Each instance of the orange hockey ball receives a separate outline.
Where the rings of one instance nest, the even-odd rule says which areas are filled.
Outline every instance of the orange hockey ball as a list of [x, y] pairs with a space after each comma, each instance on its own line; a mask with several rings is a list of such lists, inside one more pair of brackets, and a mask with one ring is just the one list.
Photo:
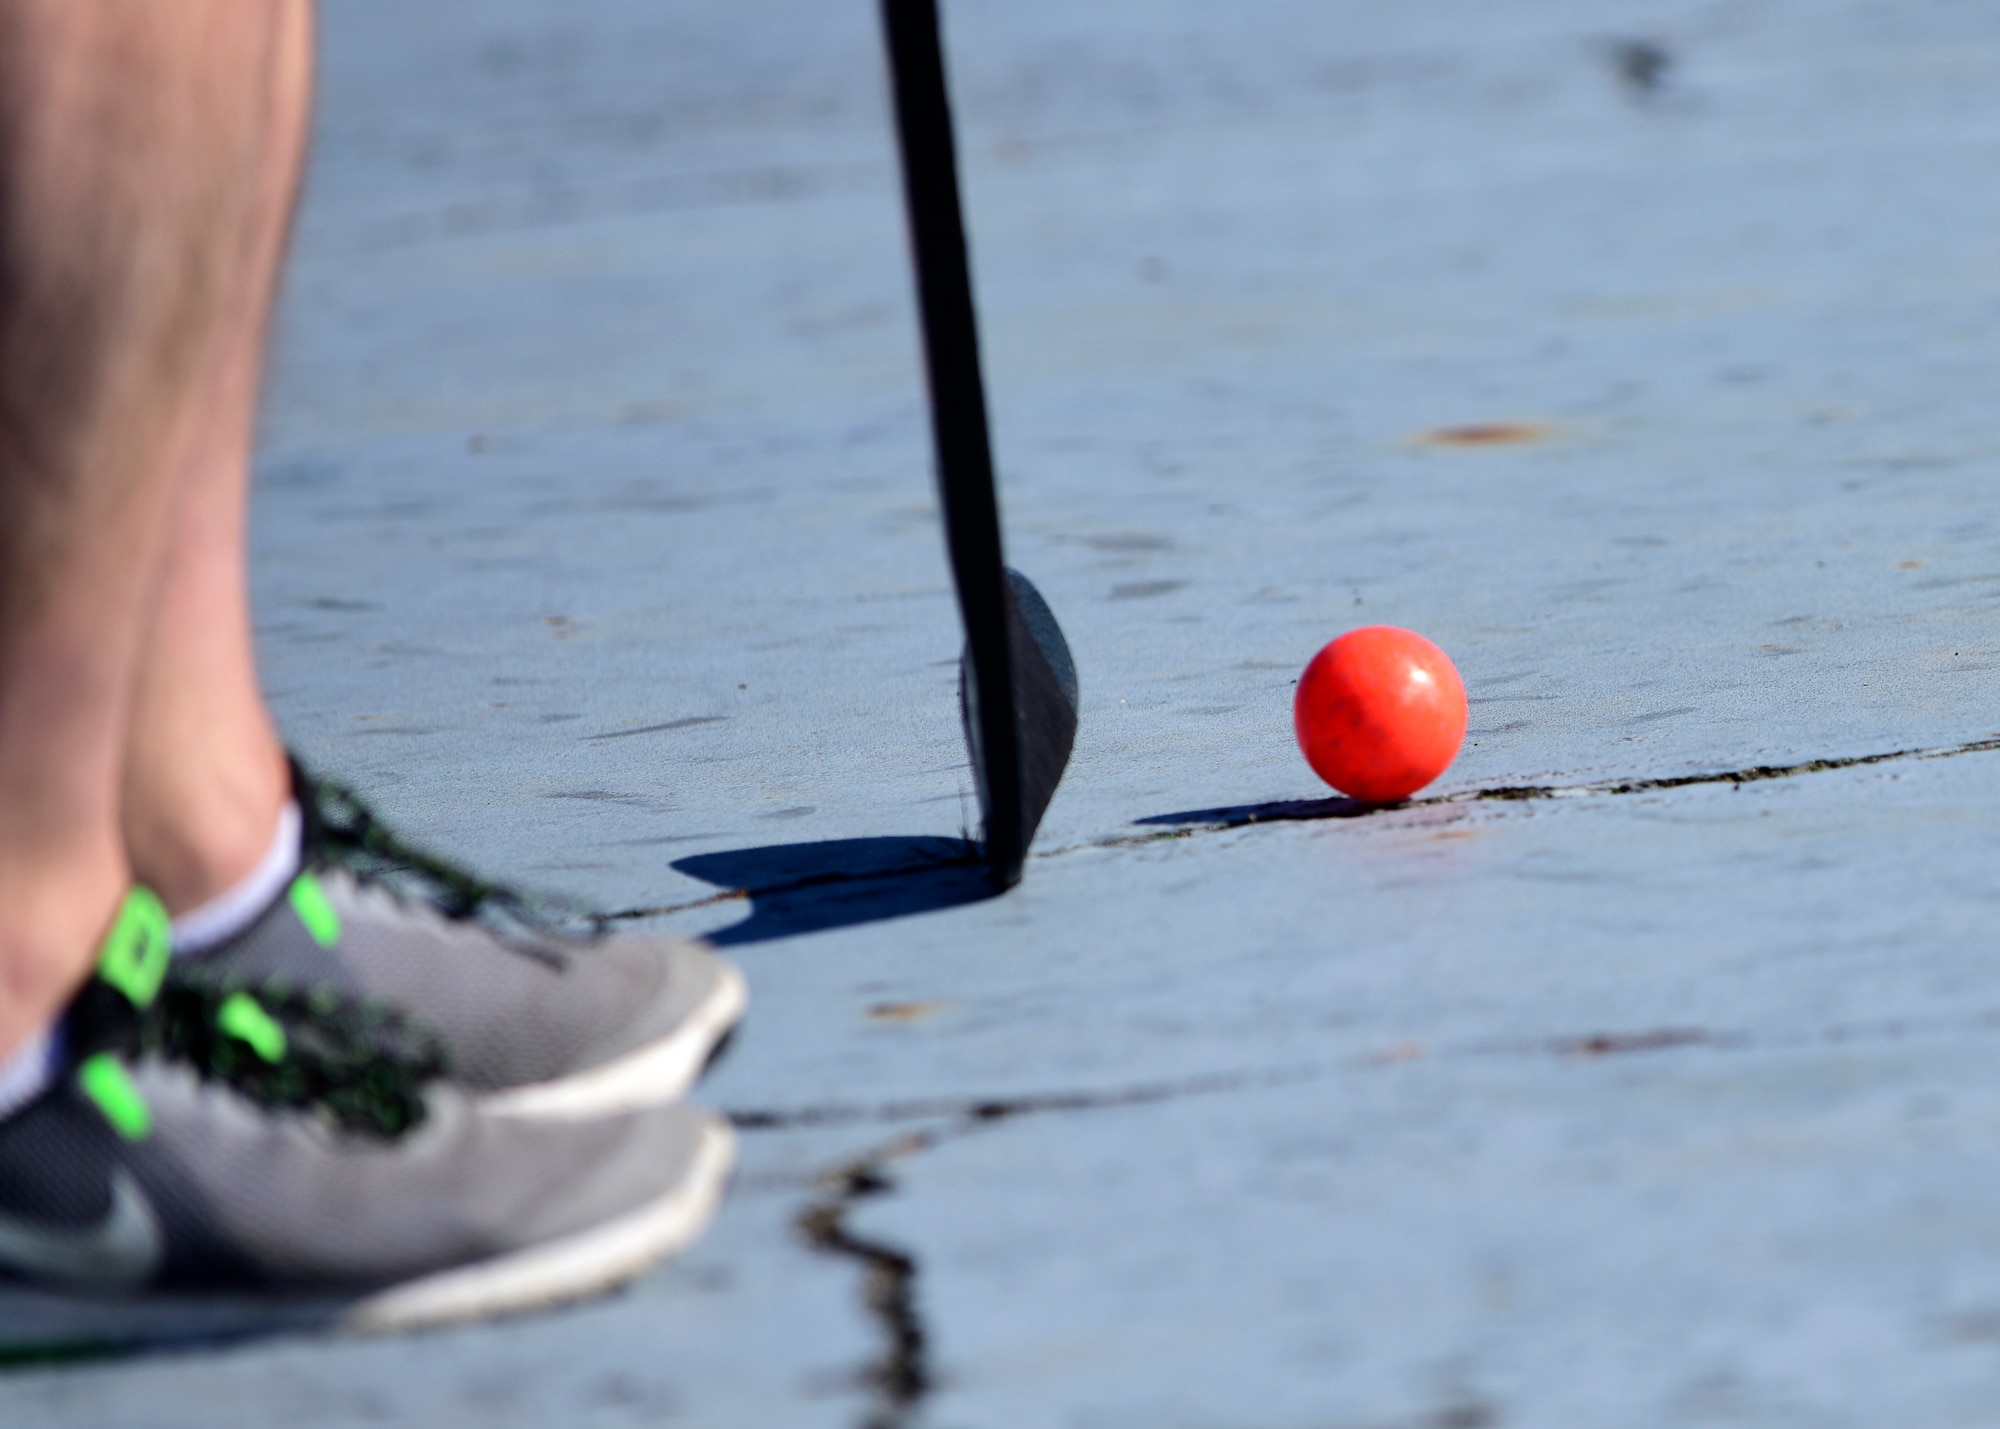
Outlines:
[[1393, 803], [1408, 797], [1441, 775], [1458, 753], [1468, 724], [1468, 704], [1463, 683], [1449, 656], [1424, 636], [1389, 625], [1355, 629], [1330, 642], [1310, 661], [1298, 683], [1294, 701], [1295, 730], [1301, 750], [1315, 772], [1338, 791], [1368, 803]]

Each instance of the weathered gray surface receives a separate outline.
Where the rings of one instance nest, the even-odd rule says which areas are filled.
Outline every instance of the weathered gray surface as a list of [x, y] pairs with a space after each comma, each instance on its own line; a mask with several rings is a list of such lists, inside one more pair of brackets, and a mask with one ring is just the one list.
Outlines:
[[[1168, 3], [954, 6], [948, 11], [1012, 549], [1064, 619], [1084, 675], [1084, 731], [1025, 886], [1007, 899], [880, 917], [963, 893], [948, 870], [757, 899], [751, 932], [847, 925], [740, 943], [756, 1012], [704, 1097], [744, 1115], [745, 1175], [711, 1239], [619, 1301], [511, 1324], [373, 1345], [300, 1342], [0, 1378], [4, 1424], [857, 1424], [887, 1403], [860, 1378], [889, 1345], [854, 1258], [812, 1251], [795, 1232], [827, 1171], [868, 1156], [894, 1190], [854, 1201], [846, 1227], [907, 1255], [936, 1387], [909, 1419], [939, 1425], [1976, 1424], [2000, 1420], [2000, 988], [1993, 983], [2000, 751], [1620, 794], [1617, 782], [1971, 743], [1998, 731], [2000, 540], [1991, 493], [2000, 348], [2000, 34], [1980, 6], [1927, 3]], [[416, 833], [485, 866], [640, 911], [844, 866], [910, 867], [972, 817], [953, 700], [956, 635], [932, 502], [896, 192], [869, 4], [341, 4], [327, 13], [323, 116], [262, 460], [255, 555], [268, 674], [288, 732]], [[1592, 793], [1226, 829], [1247, 805], [1319, 795], [1288, 737], [1290, 678], [1322, 640], [1375, 619], [1421, 628], [1456, 656], [1476, 699], [1472, 742], [1440, 790], [1532, 782]], [[1535, 427], [1521, 443], [1441, 445], [1424, 434], [1480, 422]], [[1673, 56], [1655, 89], [1621, 78], [1639, 36]], [[692, 929], [741, 920], [740, 900], [661, 916]]]

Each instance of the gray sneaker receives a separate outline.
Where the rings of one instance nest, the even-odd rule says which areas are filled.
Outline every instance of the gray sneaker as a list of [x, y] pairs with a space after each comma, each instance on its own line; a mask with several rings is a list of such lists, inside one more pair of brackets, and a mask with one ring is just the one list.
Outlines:
[[[685, 1104], [554, 1121], [497, 1114], [448, 1083], [414, 1084], [398, 1029], [274, 1015], [237, 993], [204, 1034], [166, 1025], [204, 1004], [148, 993], [164, 970], [128, 956], [121, 972], [108, 945], [104, 975], [80, 996], [66, 1027], [72, 1070], [39, 1099], [0, 1123], [0, 1355], [296, 1327], [365, 1331], [399, 1330], [550, 1305], [612, 1288], [698, 1236], [717, 1205], [733, 1155], [727, 1125]], [[223, 1074], [223, 1059], [187, 1052], [224, 1043], [275, 1075], [261, 1084]], [[330, 1049], [344, 1053], [359, 1074], [344, 1081], [358, 1097], [328, 1097]], [[147, 1005], [135, 1025], [127, 1003]]]
[[216, 988], [308, 990], [321, 987], [405, 1010], [435, 1030], [444, 1042], [449, 1076], [492, 1110], [539, 1116], [587, 1116], [673, 1099], [689, 1089], [746, 1009], [747, 991], [740, 971], [699, 944], [671, 937], [579, 937], [521, 896], [475, 880], [396, 841], [351, 794], [300, 773], [295, 782], [306, 817], [302, 874], [250, 929], [220, 948], [175, 961], [173, 981]]

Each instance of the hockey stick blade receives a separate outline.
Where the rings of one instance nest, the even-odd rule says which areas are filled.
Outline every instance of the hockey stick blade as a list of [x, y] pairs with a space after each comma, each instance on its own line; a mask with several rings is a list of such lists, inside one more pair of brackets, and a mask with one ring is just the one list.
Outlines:
[[1017, 769], [1013, 807], [996, 807], [996, 783], [987, 758], [976, 666], [970, 646], [961, 661], [961, 713], [980, 801], [987, 857], [995, 882], [1004, 889], [1018, 882], [1028, 847], [1066, 769], [1078, 725], [1079, 685], [1071, 651], [1048, 604], [1024, 574], [1007, 568], [1006, 613]]

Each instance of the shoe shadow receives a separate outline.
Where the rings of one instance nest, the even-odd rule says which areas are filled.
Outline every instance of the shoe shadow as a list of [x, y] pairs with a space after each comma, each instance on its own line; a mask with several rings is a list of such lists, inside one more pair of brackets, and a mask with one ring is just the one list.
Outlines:
[[914, 836], [817, 841], [700, 854], [674, 862], [673, 869], [726, 890], [743, 892], [751, 901], [750, 917], [707, 936], [715, 945], [733, 946], [870, 923], [964, 905], [998, 896], [976, 846], [962, 839]]

